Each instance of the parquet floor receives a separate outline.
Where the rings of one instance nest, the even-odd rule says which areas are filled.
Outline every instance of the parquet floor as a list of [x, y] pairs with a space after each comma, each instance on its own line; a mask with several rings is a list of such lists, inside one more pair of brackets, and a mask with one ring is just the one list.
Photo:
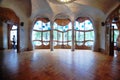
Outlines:
[[44, 50], [39, 50], [23, 52], [18, 54], [18, 53], [15, 52], [17, 51], [11, 50], [0, 51], [0, 80], [120, 80], [120, 54], [115, 54], [117, 55], [113, 57], [96, 52], [93, 52], [89, 50], [75, 50], [73, 53], [71, 50], [63, 49], [55, 49], [55, 50], [51, 52], [51, 51], [46, 49]]

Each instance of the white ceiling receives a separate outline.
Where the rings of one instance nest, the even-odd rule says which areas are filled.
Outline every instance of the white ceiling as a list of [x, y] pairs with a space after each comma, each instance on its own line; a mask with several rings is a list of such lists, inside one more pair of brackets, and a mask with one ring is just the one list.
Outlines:
[[109, 14], [110, 12], [120, 4], [120, 1], [118, 0], [75, 0], [74, 2], [66, 4], [62, 4], [55, 1], [57, 0], [0, 0], [0, 6], [11, 8], [12, 10], [16, 12], [17, 15], [23, 14], [24, 15], [31, 18], [32, 19], [36, 18], [37, 17], [48, 17], [49, 19], [62, 18], [68, 18], [73, 19], [81, 16], [94, 17], [101, 17], [101, 16]]

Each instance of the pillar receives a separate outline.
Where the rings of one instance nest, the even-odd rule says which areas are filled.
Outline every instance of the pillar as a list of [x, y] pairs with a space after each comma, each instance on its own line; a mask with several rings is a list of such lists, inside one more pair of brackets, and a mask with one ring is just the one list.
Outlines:
[[51, 28], [50, 35], [50, 49], [52, 52], [54, 48], [53, 47], [53, 23], [55, 22], [51, 21], [50, 24]]
[[74, 32], [74, 21], [72, 21], [72, 48], [71, 48], [73, 52], [75, 49], [75, 40], [74, 37], [75, 39], [74, 35], [75, 37]]

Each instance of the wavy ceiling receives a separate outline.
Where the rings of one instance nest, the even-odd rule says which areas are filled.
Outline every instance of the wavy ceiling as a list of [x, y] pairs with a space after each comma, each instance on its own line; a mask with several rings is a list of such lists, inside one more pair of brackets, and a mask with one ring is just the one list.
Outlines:
[[[105, 14], [109, 14], [112, 10], [120, 4], [120, 1], [118, 0], [75, 0], [74, 2], [66, 4], [60, 4], [54, 0], [0, 0], [0, 6], [6, 7], [10, 8], [18, 14], [20, 13], [32, 18], [33, 20], [36, 17], [40, 16], [41, 17], [56, 18], [64, 17], [62, 18], [66, 17], [64, 18], [68, 17], [71, 18], [71, 19], [75, 17], [75, 18], [79, 16], [84, 16], [91, 17], [95, 16], [98, 17], [98, 13], [100, 17], [101, 16]], [[57, 15], [59, 14], [59, 17]], [[60, 14], [61, 14], [62, 14], [61, 17]], [[66, 16], [64, 16], [65, 13]]]

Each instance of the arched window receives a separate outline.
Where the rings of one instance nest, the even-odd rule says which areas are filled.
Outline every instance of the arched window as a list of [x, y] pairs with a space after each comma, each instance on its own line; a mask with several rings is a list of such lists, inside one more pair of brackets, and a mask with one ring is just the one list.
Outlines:
[[75, 28], [74, 26], [75, 32], [75, 48], [78, 49], [80, 48], [85, 49], [90, 49], [94, 42], [94, 33], [93, 26], [91, 21], [87, 19], [84, 20], [80, 22], [81, 21], [75, 21]]
[[[53, 31], [54, 36], [53, 34], [53, 39], [54, 43], [53, 41], [54, 47], [55, 48], [69, 48], [67, 49], [71, 48], [72, 44], [72, 26], [71, 22], [68, 22], [68, 24], [60, 25], [59, 24], [59, 23], [54, 22]], [[60, 20], [60, 22], [61, 22], [61, 21]], [[63, 22], [64, 22], [64, 21], [63, 20]]]
[[32, 35], [32, 39], [33, 43], [36, 48], [50, 48], [50, 33], [51, 27], [50, 26], [50, 22], [45, 23], [39, 20], [35, 22], [37, 23], [34, 24]]

